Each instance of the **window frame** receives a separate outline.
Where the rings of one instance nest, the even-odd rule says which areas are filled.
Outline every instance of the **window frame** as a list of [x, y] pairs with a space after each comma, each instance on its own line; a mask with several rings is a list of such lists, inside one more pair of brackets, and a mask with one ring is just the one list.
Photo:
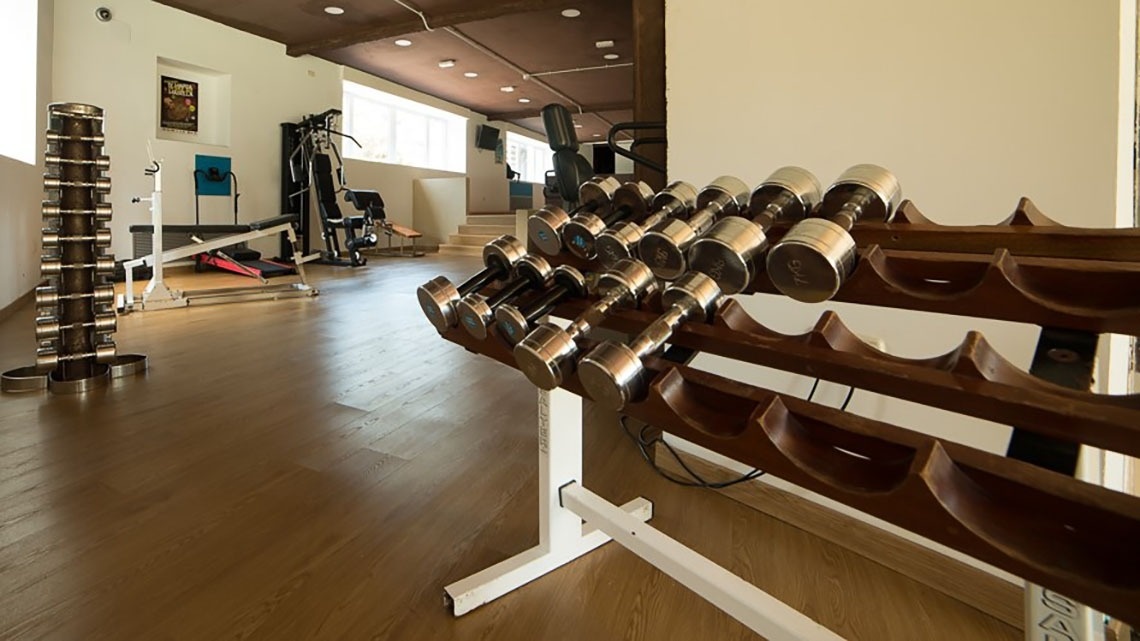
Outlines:
[[[381, 126], [385, 149], [361, 149], [350, 141], [344, 144], [342, 151], [345, 158], [367, 162], [373, 162], [461, 174], [466, 173], [467, 167], [468, 118], [443, 109], [347, 80], [342, 80], [343, 125], [345, 133], [358, 138], [365, 138], [364, 134], [356, 135], [363, 125], [356, 122], [364, 105], [376, 112], [385, 112]], [[409, 120], [419, 122], [411, 129], [407, 125]], [[411, 136], [413, 130], [418, 139]]]

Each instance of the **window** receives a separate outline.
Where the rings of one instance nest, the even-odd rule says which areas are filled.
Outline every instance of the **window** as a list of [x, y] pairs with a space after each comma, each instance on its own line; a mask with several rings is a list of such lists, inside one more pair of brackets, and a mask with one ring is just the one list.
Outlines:
[[553, 170], [553, 154], [547, 143], [507, 131], [505, 149], [507, 162], [513, 170], [519, 172], [521, 180], [527, 182], [545, 184], [545, 172]]
[[4, 98], [0, 100], [0, 155], [30, 164], [36, 164], [37, 109], [38, 23], [38, 0], [10, 0], [4, 3], [4, 19], [0, 21], [0, 59], [10, 61], [0, 69], [0, 86], [4, 87]]
[[358, 139], [363, 147], [359, 147], [347, 140], [343, 146], [344, 155], [350, 158], [463, 173], [466, 169], [467, 118], [345, 80], [343, 96], [344, 127], [346, 132]]

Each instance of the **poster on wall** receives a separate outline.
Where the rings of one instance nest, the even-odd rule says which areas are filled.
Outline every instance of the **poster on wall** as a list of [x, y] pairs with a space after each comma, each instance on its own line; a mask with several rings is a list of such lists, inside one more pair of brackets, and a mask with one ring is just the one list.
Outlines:
[[161, 128], [190, 133], [197, 133], [199, 129], [199, 83], [166, 76], [161, 76]]

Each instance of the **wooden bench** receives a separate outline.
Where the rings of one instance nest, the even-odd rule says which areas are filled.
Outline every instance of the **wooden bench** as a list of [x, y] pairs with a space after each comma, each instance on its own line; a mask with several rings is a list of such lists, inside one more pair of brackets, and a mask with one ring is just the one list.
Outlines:
[[[393, 223], [387, 222], [382, 226], [388, 240], [387, 248], [380, 249], [379, 252], [383, 255], [407, 257], [414, 257], [423, 256], [424, 252], [417, 249], [416, 244], [416, 239], [421, 238], [423, 234], [413, 229]], [[392, 236], [398, 237], [400, 241], [398, 248], [392, 245]], [[406, 245], [405, 241], [410, 239], [410, 245]]]

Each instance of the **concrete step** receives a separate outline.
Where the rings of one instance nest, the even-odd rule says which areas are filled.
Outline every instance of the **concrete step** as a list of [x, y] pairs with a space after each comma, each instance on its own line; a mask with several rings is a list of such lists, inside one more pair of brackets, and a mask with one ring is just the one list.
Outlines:
[[515, 224], [516, 218], [514, 214], [469, 214], [467, 218], [466, 223], [470, 225], [484, 225], [509, 226], [513, 229]]
[[460, 225], [457, 233], [463, 235], [479, 235], [496, 237], [505, 234], [514, 234], [516, 230], [513, 225], [496, 225], [474, 224]]
[[439, 246], [438, 254], [443, 255], [449, 255], [472, 256], [478, 257], [482, 255], [482, 246], [478, 247], [463, 245], [456, 245], [445, 243]]
[[498, 236], [492, 235], [453, 234], [449, 236], [448, 244], [482, 247], [496, 238]]

